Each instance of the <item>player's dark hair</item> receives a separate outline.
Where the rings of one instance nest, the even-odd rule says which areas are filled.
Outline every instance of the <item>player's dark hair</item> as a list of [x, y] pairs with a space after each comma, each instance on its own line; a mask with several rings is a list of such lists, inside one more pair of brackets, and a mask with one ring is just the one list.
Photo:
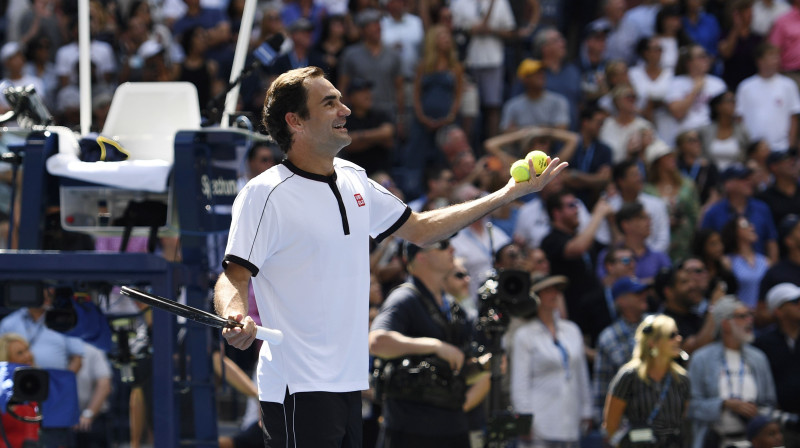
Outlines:
[[757, 46], [755, 53], [755, 60], [757, 61], [763, 58], [767, 53], [774, 52], [779, 52], [779, 48], [774, 45], [768, 41], [766, 41]]
[[284, 152], [288, 152], [292, 145], [293, 137], [285, 118], [287, 113], [294, 113], [303, 119], [308, 119], [309, 113], [307, 102], [308, 92], [304, 82], [308, 79], [324, 77], [324, 71], [318, 67], [311, 66], [285, 72], [276, 79], [269, 88], [264, 102], [263, 115], [263, 125]]

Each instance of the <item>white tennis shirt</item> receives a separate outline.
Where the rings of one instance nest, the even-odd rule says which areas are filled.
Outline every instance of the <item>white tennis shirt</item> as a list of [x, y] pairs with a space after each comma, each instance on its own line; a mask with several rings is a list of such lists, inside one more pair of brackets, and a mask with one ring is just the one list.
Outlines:
[[412, 212], [401, 200], [367, 177], [363, 168], [338, 158], [334, 162], [334, 175], [323, 176], [303, 171], [287, 161], [268, 170], [250, 181], [238, 195], [233, 206], [231, 227], [223, 265], [232, 262], [250, 269], [258, 308], [263, 325], [280, 330], [285, 334], [282, 345], [262, 346], [258, 368], [259, 400], [283, 403], [287, 385], [290, 393], [316, 391], [345, 392], [368, 389], [368, 363], [369, 235], [380, 241], [403, 225]]

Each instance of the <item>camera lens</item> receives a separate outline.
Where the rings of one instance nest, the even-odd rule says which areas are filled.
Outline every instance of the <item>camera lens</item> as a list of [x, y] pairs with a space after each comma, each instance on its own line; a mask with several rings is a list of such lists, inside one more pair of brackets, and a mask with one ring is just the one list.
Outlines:
[[503, 287], [505, 293], [509, 295], [514, 296], [523, 292], [524, 286], [524, 281], [520, 277], [514, 276], [510, 276], [505, 279], [506, 281], [500, 285]]
[[34, 395], [41, 389], [42, 385], [39, 377], [34, 375], [26, 375], [21, 378], [22, 380], [19, 385], [20, 392], [26, 395]]

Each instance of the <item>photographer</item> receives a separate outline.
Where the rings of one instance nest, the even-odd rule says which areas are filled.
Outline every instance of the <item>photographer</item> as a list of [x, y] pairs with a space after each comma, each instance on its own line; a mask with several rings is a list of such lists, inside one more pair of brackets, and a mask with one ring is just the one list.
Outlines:
[[[443, 293], [446, 277], [453, 268], [453, 251], [448, 239], [424, 248], [408, 243], [404, 244], [404, 257], [411, 279], [391, 292], [373, 323], [369, 336], [370, 354], [390, 361], [396, 376], [406, 358], [418, 355], [436, 355], [426, 357], [427, 362], [437, 366], [439, 376], [449, 376], [451, 369], [454, 373], [462, 369], [465, 361], [464, 349], [471, 339], [471, 327], [463, 311], [456, 304], [446, 301]], [[442, 448], [466, 448], [470, 447], [465, 407], [479, 403], [488, 391], [488, 376], [480, 380], [461, 397], [456, 395], [453, 400], [457, 406], [425, 403], [426, 397], [445, 394], [450, 390], [466, 388], [458, 375], [453, 375], [450, 385], [440, 390], [430, 383], [430, 392], [404, 397], [393, 395], [393, 384], [390, 378], [382, 385], [387, 395], [383, 406], [384, 418], [385, 447]]]

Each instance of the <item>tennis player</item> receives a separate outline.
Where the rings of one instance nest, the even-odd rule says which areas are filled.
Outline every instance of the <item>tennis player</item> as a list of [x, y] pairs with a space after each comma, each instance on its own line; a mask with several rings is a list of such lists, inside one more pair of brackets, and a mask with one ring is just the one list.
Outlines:
[[262, 345], [257, 374], [266, 447], [293, 447], [312, 448], [361, 446], [361, 390], [368, 389], [368, 343], [369, 237], [379, 241], [393, 234], [421, 246], [440, 241], [501, 206], [543, 187], [568, 166], [555, 158], [541, 175], [521, 184], [511, 180], [504, 188], [480, 199], [418, 214], [380, 185], [368, 179], [363, 168], [335, 157], [351, 140], [345, 124], [350, 111], [342, 102], [342, 95], [324, 76], [323, 71], [315, 66], [288, 71], [277, 78], [267, 92], [264, 108], [264, 124], [286, 155], [285, 161], [251, 180], [238, 195], [233, 207], [233, 218], [221, 274], [215, 288], [215, 304], [218, 314], [244, 323], [243, 328], [225, 329], [222, 334], [232, 346], [245, 350], [255, 340], [255, 324], [248, 314], [248, 282], [252, 279], [262, 325], [284, 331], [284, 342], [279, 346]]

